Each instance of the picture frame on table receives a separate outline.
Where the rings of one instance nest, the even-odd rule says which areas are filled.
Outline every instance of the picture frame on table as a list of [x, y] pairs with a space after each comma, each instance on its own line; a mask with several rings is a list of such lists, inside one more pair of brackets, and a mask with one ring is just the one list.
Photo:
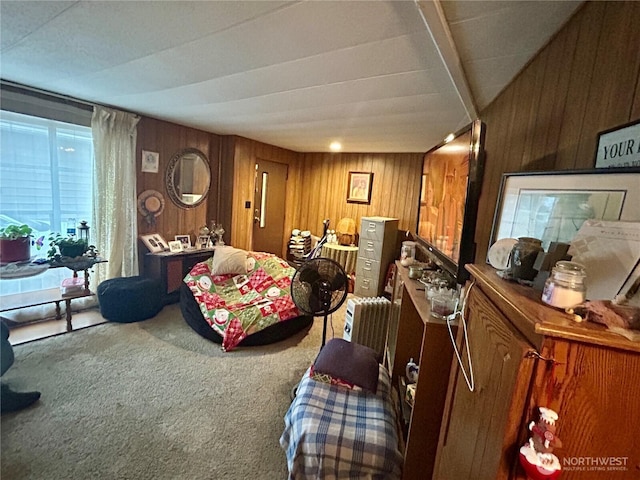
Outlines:
[[200, 249], [208, 248], [210, 243], [210, 237], [207, 235], [200, 235], [202, 236], [198, 236], [196, 246], [199, 250]]
[[152, 253], [157, 253], [165, 251], [165, 243], [161, 237], [157, 234], [146, 234], [144, 235], [140, 235], [140, 238], [144, 244], [148, 249]]
[[169, 244], [169, 251], [172, 253], [178, 253], [183, 251], [184, 247], [183, 248], [183, 243], [179, 240], [172, 240], [174, 241], [169, 241], [168, 246]]
[[351, 203], [370, 204], [372, 191], [373, 172], [349, 172], [348, 176], [348, 180], [347, 203]]
[[494, 216], [489, 245], [506, 238], [532, 237], [542, 240], [542, 246], [546, 250], [551, 242], [570, 243], [586, 220], [629, 221], [640, 221], [640, 212], [637, 207], [640, 202], [640, 168], [610, 168], [603, 170], [583, 170], [552, 172], [520, 172], [503, 174]]
[[163, 251], [168, 251], [169, 247], [167, 242], [161, 235], [156, 233], [157, 234], [153, 234], [153, 240], [157, 243], [162, 246]]
[[191, 248], [191, 239], [190, 235], [175, 235], [174, 240], [179, 241], [183, 244], [183, 249], [186, 249]]

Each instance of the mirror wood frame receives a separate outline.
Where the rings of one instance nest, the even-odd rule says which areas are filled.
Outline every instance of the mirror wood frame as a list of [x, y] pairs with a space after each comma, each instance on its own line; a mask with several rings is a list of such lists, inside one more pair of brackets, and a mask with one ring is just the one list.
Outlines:
[[[211, 171], [208, 158], [204, 153], [197, 149], [193, 148], [186, 148], [180, 150], [173, 155], [167, 167], [165, 175], [165, 186], [169, 197], [176, 206], [187, 209], [193, 208], [199, 205], [205, 201], [209, 193], [211, 186]], [[189, 155], [194, 155], [200, 159], [206, 170], [208, 178], [204, 191], [199, 199], [192, 203], [188, 203], [183, 200], [175, 184], [175, 176], [176, 172], [180, 166], [182, 160]]]

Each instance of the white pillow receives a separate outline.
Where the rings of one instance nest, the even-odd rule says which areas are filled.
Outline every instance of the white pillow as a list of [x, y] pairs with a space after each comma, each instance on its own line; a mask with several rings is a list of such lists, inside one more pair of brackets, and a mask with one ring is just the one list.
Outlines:
[[215, 249], [212, 261], [211, 271], [211, 275], [237, 274], [247, 274], [247, 269], [246, 263], [247, 257], [247, 253], [246, 251], [229, 246], [221, 246], [215, 248]]

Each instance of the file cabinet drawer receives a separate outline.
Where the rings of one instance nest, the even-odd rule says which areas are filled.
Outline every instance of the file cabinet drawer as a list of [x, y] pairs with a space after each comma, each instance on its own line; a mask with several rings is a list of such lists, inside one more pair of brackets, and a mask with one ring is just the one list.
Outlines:
[[382, 242], [374, 240], [366, 239], [361, 239], [359, 243], [359, 249], [358, 253], [359, 257], [361, 257], [372, 260], [378, 260], [381, 258], [382, 250]]

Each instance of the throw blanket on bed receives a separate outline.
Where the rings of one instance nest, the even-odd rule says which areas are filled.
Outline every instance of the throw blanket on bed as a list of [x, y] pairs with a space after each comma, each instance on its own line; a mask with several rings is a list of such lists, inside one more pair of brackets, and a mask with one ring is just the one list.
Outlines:
[[279, 442], [286, 453], [290, 480], [306, 480], [317, 479], [330, 480], [353, 479], [392, 480], [400, 478], [403, 459], [398, 446], [395, 411], [391, 399], [389, 375], [384, 367], [380, 366], [377, 394], [361, 390], [354, 390], [314, 380], [309, 375], [308, 369], [297, 389], [296, 396], [285, 416], [285, 429]]
[[222, 347], [226, 352], [236, 347], [245, 337], [276, 323], [291, 319], [301, 315], [290, 295], [291, 279], [295, 271], [288, 263], [273, 254], [253, 252], [248, 252], [248, 273], [244, 275], [211, 275], [211, 259], [195, 265], [184, 280], [191, 290], [207, 322], [223, 338]]

